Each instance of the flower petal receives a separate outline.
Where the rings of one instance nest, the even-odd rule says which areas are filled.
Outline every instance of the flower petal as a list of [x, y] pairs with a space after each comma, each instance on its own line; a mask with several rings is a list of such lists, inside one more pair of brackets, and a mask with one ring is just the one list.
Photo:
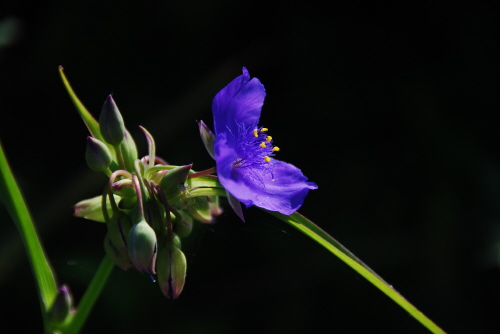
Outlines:
[[285, 162], [273, 159], [269, 164], [269, 167], [264, 169], [244, 168], [234, 167], [234, 162], [238, 157], [233, 147], [229, 144], [224, 135], [217, 137], [215, 145], [215, 155], [217, 163], [217, 173], [220, 181], [224, 188], [240, 201], [248, 207], [254, 205], [272, 211], [277, 211], [288, 216], [299, 209], [308, 193], [309, 189], [317, 189], [316, 183], [307, 182], [307, 178], [302, 174], [301, 170], [294, 166]]
[[239, 126], [243, 126], [247, 127], [256, 126], [259, 120], [261, 111], [265, 96], [265, 89], [258, 79], [254, 78], [250, 80], [250, 76], [246, 68], [243, 67], [243, 74], [236, 78], [219, 92], [214, 98], [212, 105], [215, 133], [217, 134], [228, 131], [236, 132]]

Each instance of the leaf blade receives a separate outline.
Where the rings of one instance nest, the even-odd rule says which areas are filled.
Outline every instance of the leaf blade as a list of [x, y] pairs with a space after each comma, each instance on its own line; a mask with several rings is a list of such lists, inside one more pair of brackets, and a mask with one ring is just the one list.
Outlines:
[[25, 202], [9, 166], [1, 144], [0, 142], [0, 198], [6, 207], [10, 215], [19, 231], [31, 265], [36, 283], [46, 332], [48, 332], [49, 324], [46, 315], [49, 308], [52, 304], [57, 294], [57, 285], [50, 265], [47, 259]]

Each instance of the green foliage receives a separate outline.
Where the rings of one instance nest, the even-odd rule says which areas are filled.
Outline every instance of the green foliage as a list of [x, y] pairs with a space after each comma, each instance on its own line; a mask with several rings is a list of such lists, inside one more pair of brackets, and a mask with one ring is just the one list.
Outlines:
[[50, 265], [46, 257], [29, 212], [28, 208], [25, 203], [20, 190], [14, 178], [7, 161], [0, 142], [0, 198], [4, 204], [17, 227], [22, 238], [35, 279], [38, 291], [39, 299], [44, 322], [45, 330], [49, 331], [49, 325], [47, 315], [48, 311], [55, 299], [57, 292], [56, 282]]

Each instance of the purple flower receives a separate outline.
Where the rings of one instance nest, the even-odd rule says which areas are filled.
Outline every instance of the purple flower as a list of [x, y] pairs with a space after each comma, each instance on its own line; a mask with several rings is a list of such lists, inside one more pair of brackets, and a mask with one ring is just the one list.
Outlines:
[[272, 158], [279, 149], [273, 145], [273, 138], [267, 134], [268, 129], [257, 126], [265, 96], [265, 88], [256, 77], [251, 79], [247, 69], [243, 67], [243, 74], [237, 77], [217, 94], [214, 99], [212, 105], [215, 133], [216, 137], [213, 146], [217, 172], [220, 182], [230, 194], [248, 207], [254, 205], [272, 211], [277, 211], [288, 216], [296, 211], [302, 204], [309, 189], [317, 189], [316, 184], [308, 181], [301, 171], [291, 164]]

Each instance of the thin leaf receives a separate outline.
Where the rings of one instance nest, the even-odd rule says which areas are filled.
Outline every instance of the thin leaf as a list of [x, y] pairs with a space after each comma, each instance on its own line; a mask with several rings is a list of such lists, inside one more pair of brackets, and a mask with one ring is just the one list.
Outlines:
[[[64, 70], [62, 66], [59, 66], [59, 73], [62, 81], [73, 103], [91, 135], [105, 144], [109, 148], [110, 152], [113, 157], [113, 161], [110, 167], [113, 171], [114, 170], [118, 169], [116, 163], [116, 158], [117, 154], [114, 146], [106, 142], [102, 135], [100, 131], [99, 124], [90, 112], [86, 108], [76, 95], [71, 86], [64, 73]], [[105, 172], [109, 177], [110, 171]]]
[[41, 244], [38, 238], [37, 233], [24, 200], [11, 171], [0, 143], [0, 198], [5, 205], [11, 217], [14, 221], [20, 233], [34, 274], [44, 321], [45, 331], [49, 332], [49, 323], [46, 315], [49, 307], [52, 305], [57, 293], [56, 283], [49, 263], [45, 255]]
[[291, 225], [299, 230], [320, 244], [343, 261], [353, 269], [374, 285], [409, 313], [432, 333], [445, 333], [443, 330], [427, 317], [408, 301], [371, 269], [337, 241], [308, 219], [297, 212], [289, 216], [284, 215], [280, 213], [264, 210], [270, 214]]
[[59, 66], [59, 72], [64, 85], [67, 91], [79, 114], [83, 120], [88, 129], [90, 133], [93, 137], [98, 139], [103, 142], [107, 143], [101, 135], [98, 122], [96, 120], [86, 108], [76, 95], [73, 90], [71, 86], [64, 73], [64, 70], [62, 66]]

